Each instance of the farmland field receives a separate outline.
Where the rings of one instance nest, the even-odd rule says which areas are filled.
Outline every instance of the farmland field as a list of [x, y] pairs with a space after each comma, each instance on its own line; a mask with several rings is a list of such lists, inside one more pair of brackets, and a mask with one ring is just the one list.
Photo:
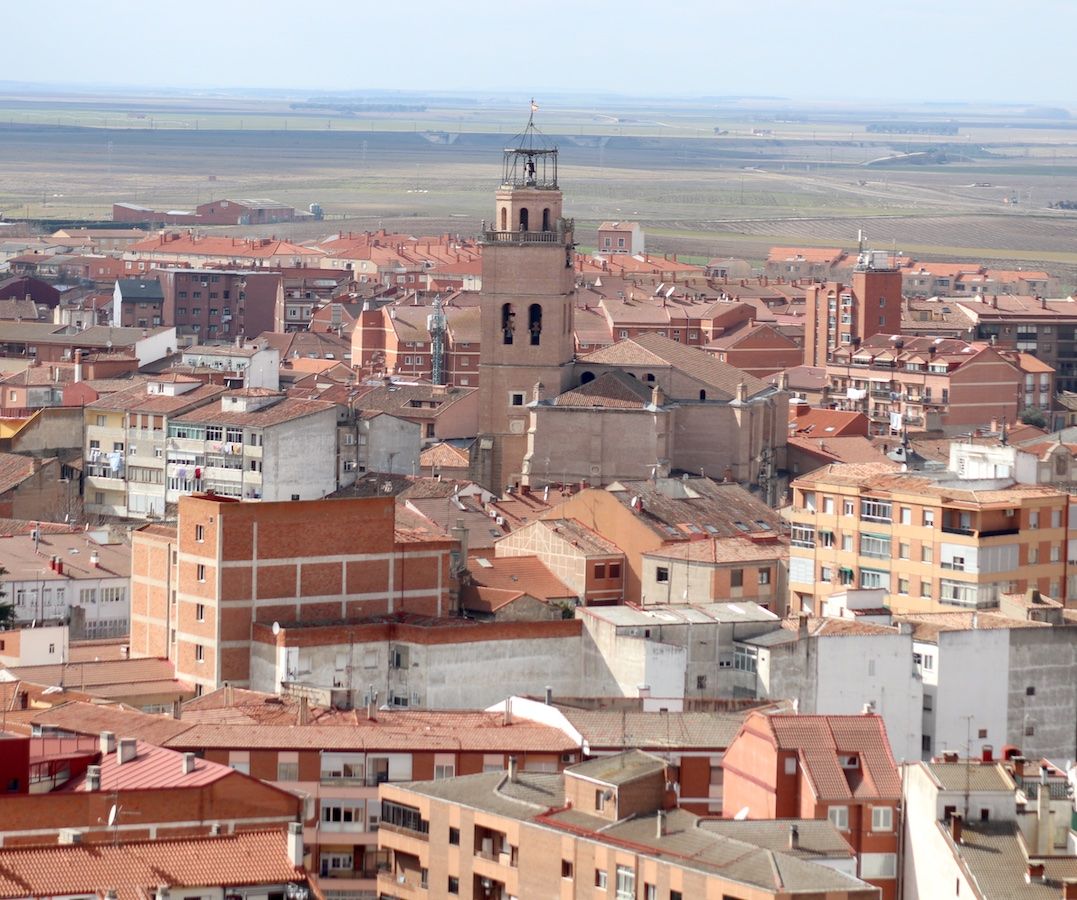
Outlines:
[[[561, 150], [560, 181], [582, 245], [593, 242], [593, 228], [602, 219], [634, 219], [645, 225], [649, 250], [760, 259], [772, 244], [852, 247], [861, 228], [872, 244], [924, 258], [985, 259], [998, 264], [1052, 268], [1070, 288], [1077, 282], [1077, 212], [1048, 208], [1056, 200], [1077, 200], [1077, 123], [1057, 111], [969, 108], [931, 111], [929, 123], [946, 123], [956, 134], [878, 133], [871, 122], [907, 122], [926, 118], [923, 110], [826, 108], [790, 111], [759, 101], [637, 101], [574, 97], [544, 102], [536, 120]], [[106, 219], [115, 200], [185, 210], [215, 197], [268, 197], [303, 207], [318, 201], [330, 222], [273, 227], [273, 232], [305, 239], [339, 229], [385, 226], [416, 232], [449, 230], [472, 234], [491, 211], [502, 149], [525, 120], [526, 104], [504, 100], [424, 100], [403, 111], [355, 110], [331, 98], [327, 108], [308, 109], [304, 98], [246, 96], [208, 97], [0, 93], [0, 210], [6, 218]]]

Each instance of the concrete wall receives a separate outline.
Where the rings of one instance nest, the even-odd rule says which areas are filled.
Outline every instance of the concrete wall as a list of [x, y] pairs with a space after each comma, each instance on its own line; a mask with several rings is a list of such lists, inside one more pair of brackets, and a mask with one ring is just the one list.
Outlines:
[[[1022, 748], [1023, 754], [1030, 759], [1045, 757], [1058, 760], [1074, 758], [1077, 754], [1075, 727], [1077, 720], [1077, 628], [1056, 626], [1049, 628], [1018, 628], [1009, 630], [1006, 741]], [[1034, 694], [1028, 695], [1028, 688], [1034, 688]], [[987, 667], [989, 660], [984, 658], [983, 667]]]
[[144, 366], [161, 359], [177, 349], [177, 335], [175, 327], [163, 329], [155, 333], [151, 332], [148, 336], [140, 339], [134, 344], [134, 351], [140, 367]]
[[650, 697], [682, 702], [684, 696], [688, 656], [687, 650], [674, 644], [633, 635], [619, 634], [616, 627], [595, 617], [578, 613], [584, 623], [586, 639], [583, 644], [583, 675], [586, 694], [594, 696], [640, 696], [640, 686], [650, 687]]
[[920, 758], [923, 687], [912, 668], [912, 635], [894, 633], [879, 635], [844, 635], [803, 639], [770, 648], [760, 648], [757, 677], [759, 696], [777, 699], [783, 698], [796, 699], [801, 714], [858, 714], [869, 701], [884, 721], [895, 759], [916, 760]]
[[336, 412], [330, 408], [315, 414], [263, 429], [262, 499], [266, 501], [289, 500], [297, 493], [301, 500], [319, 499], [336, 490]]
[[359, 424], [360, 432], [366, 434], [365, 464], [367, 471], [410, 474], [419, 472], [419, 456], [422, 442], [420, 425], [388, 414], [382, 414], [371, 419], [361, 420]]
[[38, 411], [13, 435], [0, 441], [0, 450], [47, 456], [56, 456], [60, 450], [83, 448], [84, 413], [82, 407], [48, 407]]
[[976, 888], [966, 880], [936, 816], [936, 790], [927, 770], [918, 764], [905, 769], [904, 866], [902, 874], [905, 900], [940, 900], [960, 897], [964, 898], [977, 896]]
[[[1006, 741], [1009, 682], [1008, 673], [1009, 631], [1004, 629], [941, 632], [938, 637], [938, 657], [935, 662], [937, 677], [934, 715], [933, 752], [938, 754], [945, 750], [957, 751], [964, 757], [970, 748], [972, 757], [979, 757], [984, 744], [990, 744], [999, 750]], [[981, 730], [986, 732], [986, 737], [978, 737]], [[1073, 728], [1070, 720], [1071, 739]]]

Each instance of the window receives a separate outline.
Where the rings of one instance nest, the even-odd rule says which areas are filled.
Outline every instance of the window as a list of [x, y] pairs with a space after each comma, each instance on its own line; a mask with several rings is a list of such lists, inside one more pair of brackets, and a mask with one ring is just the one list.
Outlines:
[[195, 530], [195, 540], [198, 542], [204, 542], [204, 525], [196, 525]]
[[656, 885], [644, 883], [644, 900], [657, 900], [658, 897]]
[[863, 534], [861, 537], [860, 554], [864, 556], [880, 559], [889, 559], [891, 556], [891, 541], [890, 536], [869, 534]]
[[205, 622], [205, 605], [200, 603], [196, 605], [196, 622]]
[[298, 762], [284, 762], [278, 761], [277, 768], [277, 781], [298, 781], [299, 777], [299, 766]]
[[669, 896], [669, 900], [683, 900], [683, 896], [681, 891], [671, 890]]
[[201, 644], [195, 644], [195, 655], [196, 661], [200, 663], [204, 661], [205, 656], [204, 651], [204, 646]]
[[1039, 510], [1032, 510], [1029, 514], [1029, 527], [1034, 529], [1039, 528]]
[[889, 807], [872, 807], [872, 831], [893, 831], [893, 809]]
[[661, 566], [656, 568], [656, 582], [661, 583], [669, 583], [669, 568]]
[[842, 534], [841, 546], [842, 552], [852, 552], [854, 548], [854, 540], [852, 535], [848, 534]]
[[460, 846], [460, 829], [453, 827], [449, 827], [448, 843], [453, 846]]
[[206, 568], [204, 564], [197, 564], [196, 570], [197, 580], [200, 582], [206, 582]]
[[595, 579], [606, 579], [606, 564], [600, 563], [594, 565], [594, 575]]
[[823, 499], [822, 510], [824, 514], [834, 514], [834, 498], [826, 495]]
[[888, 523], [892, 521], [892, 505], [890, 501], [879, 500], [867, 498], [861, 499], [861, 518], [870, 521], [874, 521]]
[[1035, 686], [1026, 686], [1026, 696], [1035, 696], [1036, 692]]
[[890, 575], [888, 572], [869, 569], [861, 568], [860, 573], [860, 587], [866, 589], [874, 589], [876, 588], [889, 589]]
[[595, 789], [595, 800], [594, 807], [596, 811], [604, 811], [606, 803], [606, 792], [602, 789]]
[[922, 708], [924, 712], [933, 712], [933, 696], [925, 693], [923, 697], [923, 701]]
[[635, 900], [635, 873], [634, 869], [621, 865], [617, 865], [615, 875], [615, 884], [617, 900]]
[[926, 527], [933, 527], [935, 522], [935, 514], [934, 510], [924, 508], [922, 516], [922, 524]]
[[750, 673], [756, 673], [757, 669], [757, 649], [753, 647], [748, 647], [737, 644], [734, 649], [734, 669]]
[[793, 524], [791, 531], [791, 546], [809, 549], [815, 548], [815, 528], [809, 525]]
[[784, 771], [786, 775], [795, 775], [797, 770], [797, 759], [793, 756], [787, 756], [784, 761]]
[[896, 877], [896, 853], [861, 853], [860, 877], [864, 879], [891, 879]]
[[730, 580], [731, 587], [739, 588], [743, 586], [743, 569], [731, 569]]
[[910, 559], [910, 545], [904, 541], [899, 544], [899, 559], [906, 560]]
[[909, 594], [910, 583], [908, 578], [898, 578], [898, 594], [907, 595]]
[[449, 894], [455, 895], [459, 895], [459, 879], [455, 876], [448, 876], [447, 883], [447, 890]]
[[758, 568], [758, 585], [769, 585], [771, 582], [771, 572], [770, 568]]
[[850, 499], [845, 499], [843, 502], [843, 515], [850, 516], [855, 515], [855, 502]]
[[510, 396], [509, 399], [510, 405], [516, 407], [523, 406], [525, 402], [525, 396], [524, 392], [510, 392]]
[[819, 537], [819, 545], [824, 548], [830, 548], [834, 547], [834, 533], [831, 531], [821, 530], [818, 535]]
[[1037, 564], [1039, 561], [1039, 550], [1038, 546], [1030, 546], [1028, 550], [1028, 564]]
[[930, 563], [933, 561], [933, 547], [929, 545], [923, 545], [921, 551], [921, 562]]
[[848, 807], [844, 806], [832, 806], [828, 808], [828, 819], [838, 830], [843, 831], [848, 830]]
[[705, 690], [707, 686], [707, 677], [704, 673], [704, 675], [697, 675], [696, 680], [696, 684], [697, 690]]
[[573, 864], [571, 860], [561, 859], [561, 878], [571, 880], [573, 877]]
[[607, 887], [607, 874], [606, 870], [596, 869], [594, 877], [594, 885], [599, 888], [606, 889]]
[[621, 574], [621, 567], [619, 563], [610, 563], [608, 570], [608, 577], [611, 579], [620, 578]]

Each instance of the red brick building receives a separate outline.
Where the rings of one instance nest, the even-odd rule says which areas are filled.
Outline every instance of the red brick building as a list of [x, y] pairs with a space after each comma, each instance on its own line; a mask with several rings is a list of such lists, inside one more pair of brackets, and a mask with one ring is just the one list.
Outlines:
[[744, 812], [749, 819], [828, 819], [841, 832], [858, 856], [858, 876], [881, 889], [884, 900], [896, 899], [902, 784], [880, 716], [765, 714], [757, 712], [750, 714], [725, 754], [723, 815], [733, 817]]
[[198, 692], [228, 683], [242, 686], [250, 681], [251, 639], [254, 623], [311, 623], [404, 612], [438, 616], [451, 612], [451, 554], [459, 547], [454, 540], [396, 528], [393, 498], [244, 503], [207, 495], [180, 497], [177, 528], [150, 525], [132, 534], [131, 648], [136, 655], [166, 656], [174, 662], [177, 676], [196, 685]]

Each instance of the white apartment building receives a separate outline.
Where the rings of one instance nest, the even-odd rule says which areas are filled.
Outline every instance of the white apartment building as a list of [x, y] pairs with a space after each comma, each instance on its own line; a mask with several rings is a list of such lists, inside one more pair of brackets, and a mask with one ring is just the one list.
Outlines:
[[289, 397], [268, 389], [250, 388], [225, 392], [216, 403], [203, 406], [169, 421], [165, 459], [166, 501], [173, 504], [184, 494], [203, 492], [244, 499], [287, 500], [319, 499], [337, 489], [337, 405], [329, 402]]
[[274, 347], [260, 342], [240, 345], [195, 345], [182, 350], [180, 365], [194, 369], [207, 369], [213, 372], [220, 372], [225, 384], [232, 388], [265, 388], [275, 391], [279, 389], [280, 352]]
[[165, 442], [171, 418], [218, 398], [225, 390], [223, 386], [205, 384], [190, 376], [166, 374], [128, 389], [103, 396], [85, 406], [84, 481], [84, 508], [87, 513], [138, 518], [162, 517], [165, 513]]

